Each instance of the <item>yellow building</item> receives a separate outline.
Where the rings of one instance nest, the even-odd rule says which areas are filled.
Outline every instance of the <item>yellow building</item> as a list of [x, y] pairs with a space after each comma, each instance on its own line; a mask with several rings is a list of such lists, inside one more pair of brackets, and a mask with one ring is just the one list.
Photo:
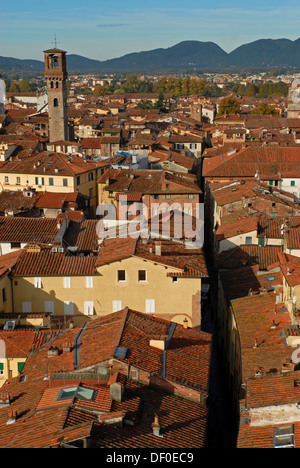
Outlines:
[[42, 152], [23, 159], [8, 159], [0, 163], [0, 185], [2, 190], [18, 191], [31, 187], [39, 191], [60, 192], [68, 193], [77, 191], [90, 198], [90, 205], [95, 215], [97, 203], [97, 180], [101, 174], [101, 168], [99, 163], [89, 160], [84, 159], [77, 155], [69, 155], [61, 153], [43, 151]]
[[11, 273], [13, 313], [32, 314], [41, 313], [50, 314], [51, 323], [65, 327], [75, 324], [79, 325], [86, 321], [120, 310], [127, 306], [146, 313], [182, 324], [188, 322], [189, 327], [199, 327], [201, 323], [201, 280], [208, 277], [202, 250], [187, 250], [185, 245], [169, 241], [158, 242], [127, 238], [125, 239], [106, 239], [101, 245], [98, 256], [79, 257], [52, 251], [51, 247], [29, 247], [22, 252]]

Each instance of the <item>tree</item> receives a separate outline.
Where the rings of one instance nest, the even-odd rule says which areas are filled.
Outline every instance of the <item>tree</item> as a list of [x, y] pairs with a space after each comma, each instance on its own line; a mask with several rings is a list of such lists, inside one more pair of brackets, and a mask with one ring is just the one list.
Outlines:
[[33, 89], [29, 82], [30, 81], [24, 80], [20, 80], [18, 83], [18, 87], [20, 91], [20, 92], [25, 93], [34, 91], [33, 90]]
[[9, 92], [14, 93], [18, 93], [20, 92], [19, 88], [15, 82], [12, 82], [9, 88]]
[[142, 100], [137, 104], [136, 108], [139, 109], [152, 109], [153, 107], [151, 100]]
[[167, 113], [167, 108], [164, 100], [164, 96], [163, 92], [160, 92], [158, 96], [158, 100], [156, 102], [153, 107], [163, 113]]
[[96, 86], [94, 90], [94, 96], [98, 97], [100, 96], [104, 96], [108, 94], [109, 94], [108, 91], [108, 87], [106, 86], [98, 85], [100, 86]]
[[238, 100], [231, 96], [229, 96], [221, 100], [218, 113], [219, 116], [223, 115], [236, 114], [240, 113], [240, 104]]
[[266, 103], [262, 103], [254, 109], [251, 113], [251, 114], [266, 115], [271, 115], [275, 116], [279, 115], [279, 113], [274, 106], [270, 105]]

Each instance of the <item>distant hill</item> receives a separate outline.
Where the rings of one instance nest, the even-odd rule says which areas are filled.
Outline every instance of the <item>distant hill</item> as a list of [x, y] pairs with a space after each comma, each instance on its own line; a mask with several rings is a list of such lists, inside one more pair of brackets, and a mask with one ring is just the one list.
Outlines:
[[[121, 57], [103, 61], [94, 60], [75, 54], [67, 54], [67, 60], [68, 70], [72, 72], [86, 72], [90, 71], [99, 72], [141, 72], [150, 71], [154, 72], [163, 71], [181, 71], [194, 69], [207, 70], [218, 70], [232, 68], [249, 68], [258, 67], [262, 68], [291, 67], [300, 68], [300, 38], [295, 41], [284, 39], [262, 39], [239, 47], [230, 53], [226, 52], [213, 42], [185, 41], [165, 49], [161, 48], [152, 50], [127, 54]], [[0, 57], [0, 71], [34, 70], [39, 71], [44, 71], [44, 62], [35, 60], [22, 60], [9, 57]]]
[[300, 67], [300, 39], [293, 41], [286, 39], [280, 39], [276, 40], [268, 39], [262, 39], [239, 47], [229, 54], [231, 65], [246, 67], [251, 67], [255, 66], [264, 67]]

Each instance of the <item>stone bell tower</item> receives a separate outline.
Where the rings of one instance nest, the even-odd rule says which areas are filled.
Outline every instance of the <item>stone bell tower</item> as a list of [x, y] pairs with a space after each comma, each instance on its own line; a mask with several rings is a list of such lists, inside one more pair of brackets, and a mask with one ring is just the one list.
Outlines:
[[66, 52], [56, 48], [44, 51], [45, 65], [45, 71], [44, 75], [47, 83], [49, 120], [49, 142], [54, 142], [69, 139], [68, 130], [67, 105], [67, 90], [66, 85], [67, 77]]

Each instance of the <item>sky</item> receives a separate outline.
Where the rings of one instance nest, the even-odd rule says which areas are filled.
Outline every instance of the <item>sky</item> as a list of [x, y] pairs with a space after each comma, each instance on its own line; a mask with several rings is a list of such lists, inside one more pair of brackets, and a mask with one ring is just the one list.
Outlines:
[[300, 37], [300, 0], [251, 0], [251, 2], [242, 0], [215, 1], [191, 0], [153, 0], [149, 2], [134, 0], [88, 0], [52, 0], [48, 2], [37, 0], [0, 0], [0, 56], [24, 59], [34, 59], [43, 61], [43, 51], [54, 46], [55, 36], [57, 40], [57, 47], [65, 50], [70, 54], [78, 54], [92, 59], [103, 60], [119, 57], [129, 53], [170, 47], [184, 40], [213, 41], [228, 53], [243, 44], [264, 38], [284, 38], [295, 40]]

